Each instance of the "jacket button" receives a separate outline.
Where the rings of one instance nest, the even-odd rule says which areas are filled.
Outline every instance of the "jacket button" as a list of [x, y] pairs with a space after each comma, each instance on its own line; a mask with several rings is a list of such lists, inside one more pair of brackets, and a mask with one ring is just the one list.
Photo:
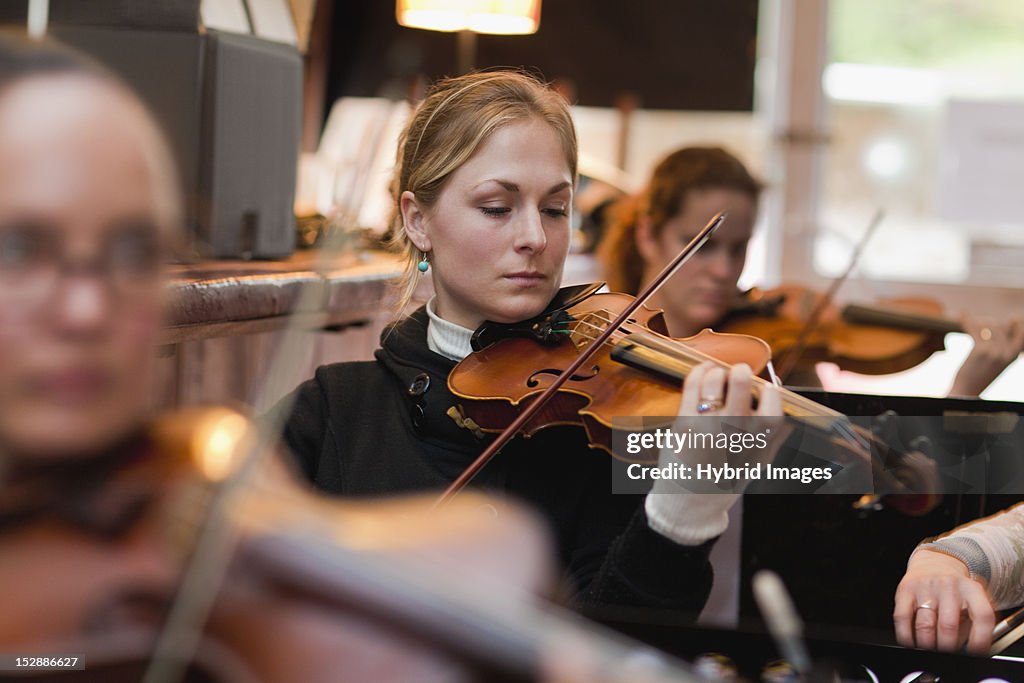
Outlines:
[[408, 388], [407, 393], [411, 396], [420, 396], [428, 390], [430, 385], [430, 376], [424, 372], [416, 376]]
[[413, 407], [411, 411], [411, 417], [414, 428], [418, 431], [422, 430], [425, 416], [425, 412], [423, 406], [417, 403]]

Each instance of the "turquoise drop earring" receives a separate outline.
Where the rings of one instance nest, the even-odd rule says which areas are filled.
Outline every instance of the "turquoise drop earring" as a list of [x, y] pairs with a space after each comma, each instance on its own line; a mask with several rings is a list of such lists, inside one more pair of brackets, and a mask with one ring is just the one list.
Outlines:
[[429, 268], [429, 262], [427, 253], [423, 252], [422, 258], [418, 265], [418, 270], [422, 273], [426, 273]]

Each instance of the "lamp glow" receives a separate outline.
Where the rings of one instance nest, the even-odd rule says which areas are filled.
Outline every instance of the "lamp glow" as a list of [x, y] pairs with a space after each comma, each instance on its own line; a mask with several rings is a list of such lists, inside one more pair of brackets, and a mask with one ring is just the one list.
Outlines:
[[399, 24], [407, 27], [449, 32], [470, 30], [477, 33], [511, 35], [536, 33], [540, 20], [541, 0], [396, 0], [396, 17]]
[[236, 470], [244, 453], [240, 449], [240, 445], [247, 432], [248, 423], [245, 418], [237, 414], [220, 414], [215, 416], [196, 430], [194, 450], [200, 470], [212, 481], [223, 481]]

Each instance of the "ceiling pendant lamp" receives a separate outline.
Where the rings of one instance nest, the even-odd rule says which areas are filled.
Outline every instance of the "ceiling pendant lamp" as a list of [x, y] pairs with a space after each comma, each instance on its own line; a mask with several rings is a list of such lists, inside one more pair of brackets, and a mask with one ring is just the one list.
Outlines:
[[449, 32], [462, 31], [471, 31], [475, 33], [512, 35], [531, 34], [537, 31], [540, 21], [541, 0], [396, 0], [396, 17], [399, 24], [407, 27]]

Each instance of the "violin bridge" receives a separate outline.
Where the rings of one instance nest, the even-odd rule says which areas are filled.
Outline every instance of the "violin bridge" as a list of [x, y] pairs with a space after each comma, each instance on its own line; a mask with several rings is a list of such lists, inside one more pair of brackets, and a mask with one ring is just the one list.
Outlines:
[[609, 311], [603, 309], [593, 311], [577, 319], [571, 328], [570, 339], [574, 346], [581, 351], [590, 345], [606, 328], [609, 322], [614, 319], [614, 315]]

